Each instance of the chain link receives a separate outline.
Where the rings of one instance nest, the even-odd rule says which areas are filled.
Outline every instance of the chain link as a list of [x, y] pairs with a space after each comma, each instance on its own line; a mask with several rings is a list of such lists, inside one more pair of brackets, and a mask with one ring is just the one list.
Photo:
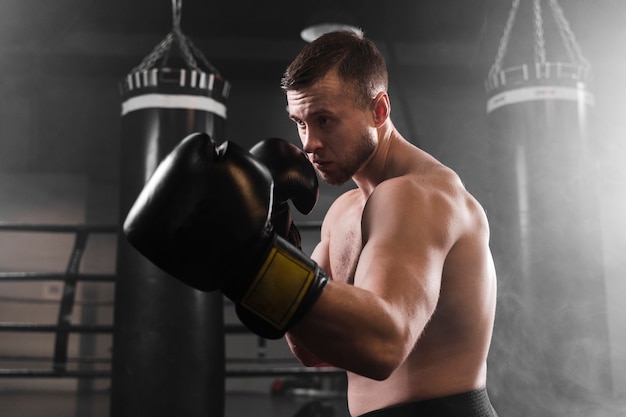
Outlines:
[[174, 29], [179, 29], [181, 24], [182, 12], [182, 0], [172, 0], [172, 9], [173, 25]]
[[541, 5], [541, 0], [534, 0], [533, 6], [535, 33], [534, 31], [535, 44], [534, 50], [535, 62], [538, 63], [545, 64], [546, 60], [546, 54], [544, 33], [543, 22], [542, 10]]
[[169, 33], [156, 47], [154, 47], [150, 54], [145, 57], [140, 64], [133, 69], [132, 72], [139, 72], [148, 70], [154, 67], [155, 63], [162, 57], [164, 56], [169, 49], [171, 44], [173, 40], [173, 33]]
[[181, 28], [182, 6], [182, 0], [172, 0], [173, 29], [142, 61], [139, 65], [133, 68], [132, 72], [140, 72], [147, 71], [153, 68], [160, 59], [166, 61], [170, 54], [173, 42], [175, 42], [179, 49], [186, 64], [192, 69], [200, 72], [204, 72], [198, 65], [197, 59], [201, 61], [207, 69], [214, 73], [219, 74], [215, 67], [210, 64], [199, 49], [195, 47], [189, 38], [184, 35]]
[[491, 68], [489, 72], [489, 77], [495, 77], [497, 73], [501, 70], [504, 57], [506, 54], [510, 37], [511, 32], [515, 22], [517, 13], [519, 8], [520, 0], [513, 0], [512, 6], [509, 12], [503, 35], [500, 41], [496, 56], [495, 61]]
[[579, 45], [576, 40], [573, 32], [570, 27], [569, 23], [565, 17], [562, 9], [556, 0], [549, 0], [549, 4], [553, 12], [559, 30], [569, 57], [569, 59], [587, 69], [591, 66], [583, 55]]
[[196, 70], [201, 71], [197, 64], [197, 62], [192, 53], [189, 47], [187, 38], [182, 32], [179, 27], [174, 29], [175, 38], [186, 62], [189, 67]]
[[189, 38], [187, 38], [188, 44], [191, 50], [195, 55], [202, 63], [205, 67], [206, 68], [217, 75], [219, 75], [219, 72], [216, 67], [215, 67], [208, 61], [204, 55], [193, 43]]
[[[547, 0], [555, 20], [569, 58], [572, 62], [588, 70], [590, 66], [588, 62], [583, 55], [567, 20], [557, 0]], [[503, 35], [500, 41], [495, 60], [488, 73], [488, 79], [497, 83], [496, 78], [502, 70], [503, 61], [506, 54], [510, 40], [511, 34], [518, 12], [520, 5], [520, 0], [513, 0], [511, 8], [509, 12]], [[544, 28], [544, 21], [542, 13], [541, 0], [533, 0], [534, 49], [533, 49], [535, 62], [541, 64], [546, 64], [547, 57], [546, 52], [546, 46]]]

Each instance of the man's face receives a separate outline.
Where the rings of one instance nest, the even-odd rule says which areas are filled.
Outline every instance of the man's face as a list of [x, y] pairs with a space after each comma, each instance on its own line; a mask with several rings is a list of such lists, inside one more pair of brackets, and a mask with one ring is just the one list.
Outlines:
[[377, 143], [376, 130], [372, 127], [370, 109], [360, 109], [356, 107], [354, 99], [349, 90], [333, 71], [311, 86], [301, 90], [287, 91], [289, 117], [296, 123], [303, 148], [322, 179], [331, 185], [340, 185], [348, 181], [363, 165], [373, 153]]

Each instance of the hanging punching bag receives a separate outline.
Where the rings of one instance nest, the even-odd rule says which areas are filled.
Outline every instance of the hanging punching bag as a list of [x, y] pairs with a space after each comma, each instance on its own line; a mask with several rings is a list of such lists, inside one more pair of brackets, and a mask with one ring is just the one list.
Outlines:
[[[115, 291], [112, 384], [110, 415], [116, 417], [224, 416], [224, 337], [222, 296], [220, 292], [203, 293], [181, 283], [156, 267], [136, 251], [120, 233], [118, 240], [117, 269], [118, 278]], [[180, 30], [180, 1], [174, 0], [174, 30], [122, 81], [122, 129], [120, 195], [120, 225], [146, 182], [162, 159], [187, 135], [194, 132], [207, 132], [218, 142], [223, 141], [223, 134], [229, 85], [200, 54]]]
[[[571, 60], [558, 62], [546, 60], [545, 39], [537, 39], [543, 32], [536, 26], [544, 21], [539, 14], [540, 1], [536, 0], [534, 6], [535, 59], [503, 67], [503, 43], [487, 83], [490, 97], [486, 108], [491, 131], [490, 158], [494, 172], [492, 188], [494, 199], [490, 212], [492, 240], [499, 271], [499, 307], [492, 351], [494, 377], [491, 381], [504, 400], [498, 409], [510, 416], [554, 416], [573, 415], [600, 400], [610, 389], [611, 382], [601, 234], [600, 211], [598, 204], [595, 168], [591, 155], [587, 124], [594, 97], [586, 90], [588, 68], [555, 1], [551, 2], [556, 24], [560, 26]], [[514, 16], [512, 12], [504, 35], [509, 35]], [[523, 55], [508, 51], [513, 58], [523, 61]]]

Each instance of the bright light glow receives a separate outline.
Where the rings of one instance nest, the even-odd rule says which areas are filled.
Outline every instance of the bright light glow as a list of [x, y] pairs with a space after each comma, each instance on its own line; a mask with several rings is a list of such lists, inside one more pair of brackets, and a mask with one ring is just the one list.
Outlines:
[[336, 31], [349, 30], [361, 35], [363, 33], [361, 29], [357, 27], [348, 24], [340, 23], [322, 23], [309, 26], [305, 28], [301, 31], [301, 37], [304, 41], [309, 42], [313, 41], [324, 34]]

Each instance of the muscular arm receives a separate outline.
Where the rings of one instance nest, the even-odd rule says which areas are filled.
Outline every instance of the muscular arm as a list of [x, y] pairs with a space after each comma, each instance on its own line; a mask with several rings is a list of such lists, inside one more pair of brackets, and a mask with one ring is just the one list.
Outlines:
[[[294, 334], [288, 331], [285, 336], [287, 342], [290, 349], [296, 358], [304, 365], [310, 367], [327, 367], [331, 365], [321, 360], [306, 348], [303, 342]], [[322, 237], [321, 241], [314, 250], [311, 258], [315, 260], [322, 269], [326, 271], [330, 271], [330, 267], [327, 254], [328, 252], [328, 239], [324, 236], [326, 230], [322, 229]]]
[[322, 360], [352, 372], [374, 379], [385, 379], [405, 360], [434, 312], [437, 303], [444, 259], [453, 242], [449, 221], [449, 210], [444, 199], [434, 198], [433, 194], [403, 180], [391, 180], [381, 184], [370, 197], [363, 213], [362, 224], [363, 246], [354, 276], [354, 285], [334, 280], [327, 287], [311, 311], [291, 332], [295, 339]]

